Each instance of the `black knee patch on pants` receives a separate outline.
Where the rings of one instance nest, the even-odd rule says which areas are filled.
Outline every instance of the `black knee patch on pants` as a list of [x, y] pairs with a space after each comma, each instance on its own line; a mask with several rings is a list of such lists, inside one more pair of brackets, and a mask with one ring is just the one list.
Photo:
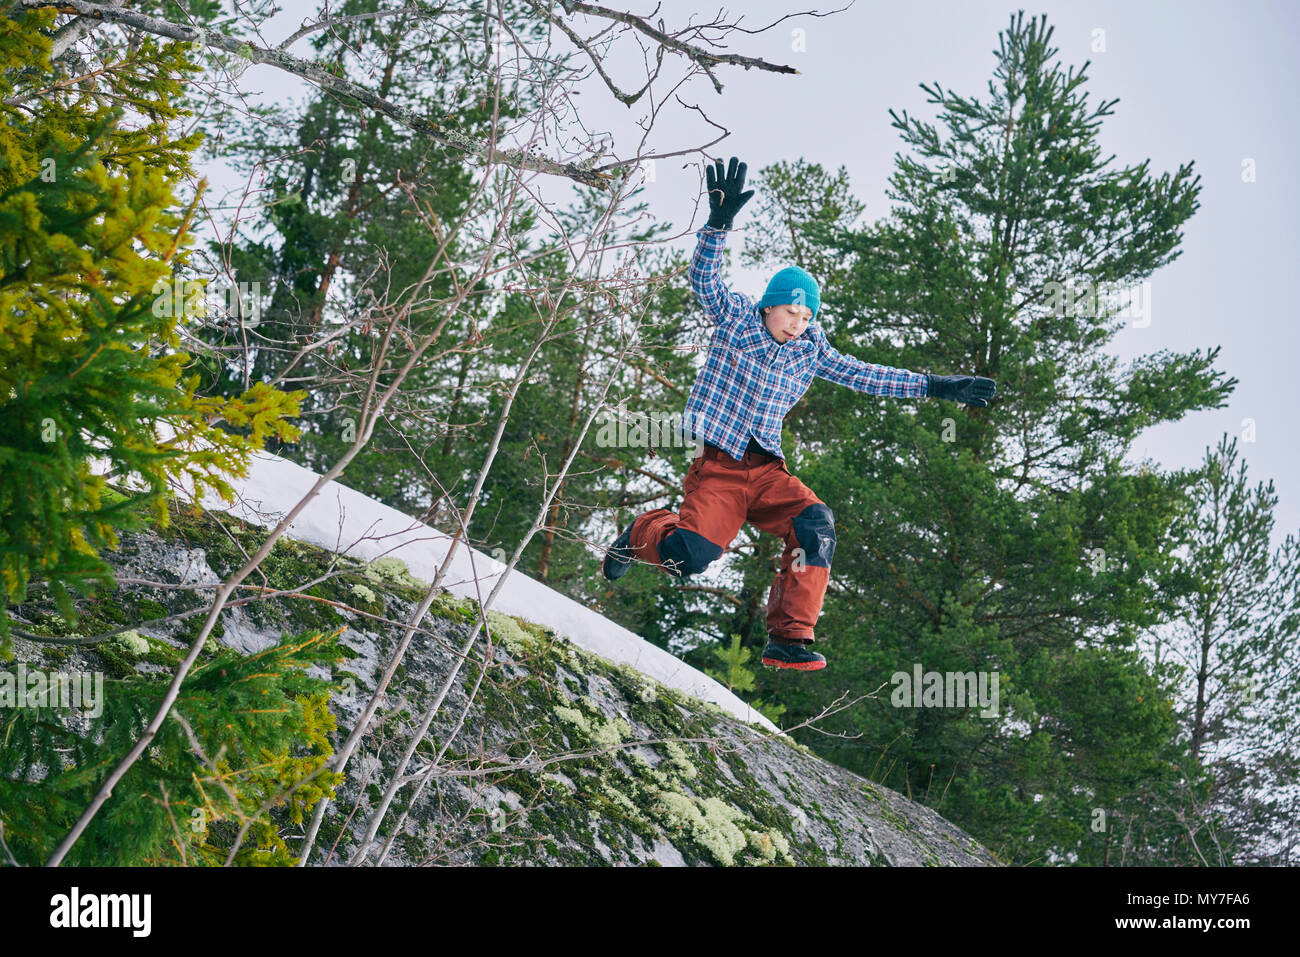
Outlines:
[[678, 528], [658, 544], [658, 553], [661, 561], [670, 573], [682, 576], [694, 575], [704, 571], [710, 564], [721, 556], [723, 549], [694, 531], [688, 529]]
[[816, 503], [808, 506], [793, 519], [793, 529], [796, 537], [805, 554], [804, 563], [813, 566], [830, 568], [836, 542], [833, 513], [826, 504]]

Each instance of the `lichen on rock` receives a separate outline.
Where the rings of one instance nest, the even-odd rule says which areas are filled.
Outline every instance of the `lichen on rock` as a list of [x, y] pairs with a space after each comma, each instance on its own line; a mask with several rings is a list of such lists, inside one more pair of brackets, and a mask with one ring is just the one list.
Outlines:
[[420, 581], [412, 576], [406, 563], [400, 559], [390, 556], [373, 559], [364, 571], [365, 576], [378, 585], [384, 585], [428, 589], [428, 583]]
[[359, 584], [355, 584], [350, 587], [351, 593], [362, 601], [371, 604], [375, 603], [378, 599], [376, 593], [366, 586]]
[[517, 656], [526, 654], [532, 649], [533, 636], [526, 632], [513, 617], [489, 608], [487, 615], [488, 626], [495, 640], [503, 644], [510, 655]]
[[148, 640], [135, 630], [129, 630], [119, 634], [112, 639], [113, 643], [125, 653], [133, 658], [140, 658], [149, 653], [150, 647]]
[[[775, 736], [642, 674], [627, 664], [613, 664], [536, 624], [489, 608], [487, 620], [494, 651], [481, 630], [406, 773], [437, 764], [426, 788], [404, 787], [380, 830], [381, 841], [395, 835], [386, 864], [852, 865], [899, 864], [992, 865], [994, 857], [933, 811], [829, 763], [787, 738]], [[267, 581], [276, 589], [323, 577], [309, 601], [287, 594], [224, 612], [209, 642], [258, 648], [279, 641], [283, 626], [346, 627], [339, 641], [352, 659], [332, 675], [343, 689], [328, 702], [340, 726], [332, 736], [336, 747], [351, 732], [401, 636], [404, 622], [427, 589], [398, 558], [387, 557], [362, 565], [302, 543], [283, 539], [272, 552]], [[448, 678], [478, 616], [477, 603], [445, 593], [437, 595], [367, 728], [367, 746], [354, 757], [322, 824], [311, 864], [349, 859], [365, 829], [376, 798], [392, 777], [422, 709]], [[171, 569], [200, 555], [222, 576], [263, 540], [264, 531], [223, 516], [229, 535], [208, 518], [178, 521], [184, 542], [153, 532], [130, 533], [115, 561], [130, 563], [130, 578], [176, 581]], [[127, 611], [118, 627], [147, 625], [148, 639], [134, 630], [111, 642], [119, 671], [128, 671], [141, 658], [165, 664], [192, 642], [202, 618], [162, 622], [194, 599], [181, 591], [124, 588], [115, 602]]]

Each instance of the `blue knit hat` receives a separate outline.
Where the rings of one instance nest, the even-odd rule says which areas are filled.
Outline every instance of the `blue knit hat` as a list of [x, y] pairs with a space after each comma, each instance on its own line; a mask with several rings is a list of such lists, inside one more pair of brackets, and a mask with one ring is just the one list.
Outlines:
[[820, 302], [819, 287], [817, 282], [808, 272], [797, 266], [790, 266], [782, 269], [772, 277], [763, 296], [758, 303], [759, 310], [770, 305], [789, 304], [807, 306], [812, 312], [812, 318], [816, 317]]

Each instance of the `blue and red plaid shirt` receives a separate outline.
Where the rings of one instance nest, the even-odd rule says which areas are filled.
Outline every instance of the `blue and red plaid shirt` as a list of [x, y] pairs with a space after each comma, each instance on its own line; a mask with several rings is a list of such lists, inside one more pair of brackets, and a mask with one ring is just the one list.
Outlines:
[[752, 435], [766, 451], [781, 458], [781, 430], [784, 417], [805, 392], [815, 376], [867, 393], [900, 397], [922, 397], [928, 395], [926, 374], [866, 362], [836, 351], [814, 318], [799, 337], [780, 344], [767, 329], [755, 299], [729, 290], [719, 275], [726, 231], [706, 226], [697, 231], [698, 241], [689, 272], [692, 288], [715, 326], [706, 361], [695, 381], [682, 419], [685, 436], [720, 447], [735, 459], [743, 458]]

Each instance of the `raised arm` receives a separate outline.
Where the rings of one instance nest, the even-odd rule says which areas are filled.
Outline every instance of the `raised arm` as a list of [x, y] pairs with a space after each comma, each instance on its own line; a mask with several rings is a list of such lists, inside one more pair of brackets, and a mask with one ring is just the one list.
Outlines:
[[743, 294], [731, 292], [720, 276], [720, 265], [725, 244], [726, 231], [706, 225], [699, 230], [697, 246], [689, 268], [689, 276], [692, 288], [711, 321], [717, 326], [745, 317], [753, 307], [753, 301]]
[[720, 276], [720, 267], [726, 234], [733, 226], [735, 216], [754, 194], [754, 190], [744, 191], [747, 165], [732, 156], [728, 168], [724, 170], [721, 158], [705, 168], [710, 215], [706, 225], [697, 232], [698, 242], [690, 268], [690, 281], [698, 299], [716, 326], [746, 316], [753, 307], [753, 300], [741, 294], [730, 292]]

